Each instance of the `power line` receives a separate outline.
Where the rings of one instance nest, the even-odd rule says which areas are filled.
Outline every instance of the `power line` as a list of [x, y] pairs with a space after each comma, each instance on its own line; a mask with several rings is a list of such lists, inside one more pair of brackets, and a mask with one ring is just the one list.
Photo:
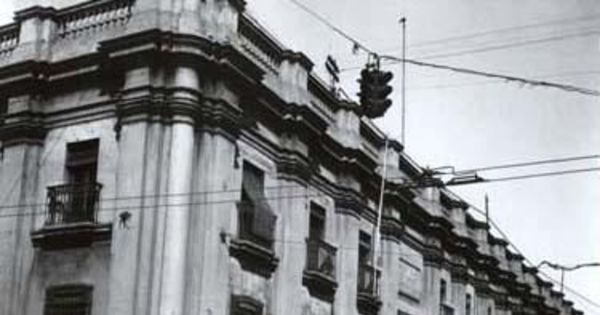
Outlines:
[[[600, 33], [600, 30], [596, 29], [591, 29], [578, 29], [579, 32], [571, 33], [546, 35], [545, 37], [533, 36], [527, 39], [514, 41], [515, 40], [509, 40], [498, 43], [498, 41], [488, 42], [481, 43], [475, 46], [477, 48], [471, 48], [450, 52], [444, 52], [434, 53], [418, 57], [418, 58], [423, 60], [458, 56], [477, 53], [521, 47], [546, 43], [550, 42], [566, 40], [571, 38], [592, 36]], [[388, 54], [397, 50], [383, 50]], [[415, 48], [415, 45], [411, 45], [412, 48]]]
[[[105, 198], [101, 200], [102, 202], [115, 201], [133, 200], [140, 199], [147, 199], [166, 198], [192, 196], [202, 195], [223, 194], [240, 193], [243, 189], [223, 189], [219, 190], [212, 190], [198, 191], [183, 193], [165, 193], [149, 194], [133, 195]], [[26, 204], [8, 205], [0, 206], [0, 209], [22, 208], [27, 207], [31, 207], [46, 206], [46, 203], [35, 203], [31, 204]], [[265, 191], [276, 189], [299, 188], [297, 185], [277, 185], [273, 186], [263, 187]]]
[[[173, 211], [173, 208], [195, 205], [210, 205], [232, 203], [234, 202], [238, 204], [243, 203], [238, 197], [234, 199], [230, 199], [211, 201], [206, 201], [186, 202], [170, 204], [149, 204], [124, 206], [106, 207], [102, 207], [96, 211], [98, 212], [105, 211], [125, 210], [138, 211], [151, 208], [161, 211], [157, 208], [165, 208], [164, 211]], [[292, 195], [287, 196], [267, 197], [261, 198], [261, 200], [279, 200], [301, 198], [305, 198], [323, 196], [325, 193], [318, 193], [314, 194], [308, 193]], [[24, 212], [12, 214], [8, 214], [0, 215], [0, 217], [31, 216], [42, 215], [47, 215], [46, 211], [37, 211], [28, 212]], [[525, 257], [514, 244], [510, 243], [508, 237], [504, 234], [493, 220], [489, 220], [495, 228], [508, 243], [520, 254]], [[598, 305], [579, 293], [574, 293], [587, 300], [593, 305]], [[473, 205], [469, 204], [470, 207], [479, 212], [482, 213], [483, 211]], [[566, 286], [564, 287], [570, 291], [577, 292]], [[199, 210], [199, 208], [192, 208], [192, 210]], [[296, 186], [295, 186], [297, 188], [301, 188]]]
[[[412, 44], [411, 47], [418, 47], [429, 46], [434, 44], [438, 44], [475, 38], [482, 37], [489, 35], [507, 32], [520, 30], [532, 28], [537, 28], [545, 26], [560, 24], [567, 22], [578, 22], [586, 20], [591, 20], [600, 19], [600, 14], [592, 14], [594, 15], [589, 15], [565, 19], [553, 20], [538, 23], [523, 25], [514, 26], [492, 30], [468, 34], [437, 39], [419, 42]], [[395, 47], [390, 49], [396, 49], [400, 47]]]
[[[241, 199], [237, 198], [231, 199], [227, 199], [212, 201], [188, 202], [173, 204], [166, 203], [162, 204], [134, 205], [126, 205], [110, 207], [102, 207], [96, 211], [121, 210], [133, 210], [147, 208], [176, 207], [195, 205], [203, 205], [229, 203], [235, 202], [239, 203]], [[483, 182], [503, 181], [525, 179], [537, 177], [543, 177], [587, 172], [596, 171], [600, 171], [600, 168], [591, 168], [571, 170], [544, 173], [530, 174], [525, 175], [487, 179]], [[284, 199], [316, 197], [326, 195], [322, 191], [315, 194], [304, 194], [287, 196], [265, 197], [264, 200], [277, 200]], [[100, 200], [101, 204], [107, 201], [116, 201], [138, 199], [143, 199], [139, 202], [144, 202], [148, 199], [156, 199], [158, 195], [150, 195], [137, 197], [111, 198]], [[36, 215], [45, 214], [45, 210], [37, 211], [31, 212], [22, 212], [11, 214], [1, 214], [0, 218], [7, 217], [12, 217]], [[202, 192], [188, 193], [172, 194], [178, 196], [184, 196], [191, 197], [198, 194], [219, 193], [216, 191], [212, 192]], [[14, 206], [8, 206], [13, 208], [36, 207], [45, 207], [46, 203], [28, 206], [24, 205]], [[408, 186], [408, 188], [419, 188], [419, 185], [414, 185], [414, 187]], [[221, 193], [229, 192], [231, 191], [222, 191]], [[296, 186], [294, 188], [300, 188]]]
[[302, 10], [318, 20], [323, 23], [332, 30], [352, 43], [354, 46], [372, 54], [375, 52], [365, 46], [348, 34], [336, 26], [331, 23], [324, 17], [319, 14], [303, 4], [296, 0], [288, 0]]
[[[573, 92], [586, 95], [596, 96], [600, 96], [600, 91], [596, 90], [579, 87], [571, 85], [555, 83], [546, 81], [523, 78], [509, 75], [499, 74], [465, 68], [451, 66], [419, 61], [412, 59], [405, 59], [405, 62], [413, 65], [438, 69], [451, 71], [470, 75], [481, 76], [519, 83], [525, 85], [554, 88], [569, 92]], [[394, 56], [385, 55], [380, 57], [398, 62], [402, 62], [402, 59]]]
[[[134, 211], [152, 208], [152, 209], [161, 208], [176, 208], [195, 205], [206, 205], [227, 204], [231, 203], [240, 204], [244, 204], [244, 201], [241, 201], [239, 197], [232, 199], [226, 199], [207, 201], [194, 201], [174, 203], [140, 204], [132, 205], [124, 205], [108, 207], [101, 206], [94, 211], [97, 213], [107, 211], [114, 211], [121, 210]], [[303, 193], [301, 194], [295, 194], [280, 196], [259, 198], [259, 201], [274, 200], [283, 200], [301, 198], [318, 197], [324, 195], [324, 193]], [[35, 209], [29, 212], [23, 212], [8, 214], [1, 214], [0, 218], [45, 215], [47, 214], [44, 209], [36, 210]], [[139, 202], [143, 203], [147, 200], [144, 199]], [[101, 205], [104, 202], [99, 201]], [[193, 210], [200, 210], [197, 208]]]
[[[504, 164], [461, 170], [452, 170], [450, 174], [458, 174], [501, 169], [518, 168], [532, 166], [571, 162], [585, 160], [596, 159], [600, 159], [600, 155], [586, 155], [563, 158], [549, 159], [525, 162]], [[169, 198], [191, 196], [200, 196], [240, 193], [243, 190], [241, 189], [225, 189], [198, 191], [183, 193], [165, 193], [149, 194], [133, 195], [104, 198], [100, 202], [120, 201], [144, 199]], [[486, 182], [524, 179], [538, 177], [556, 176], [568, 174], [599, 171], [600, 168], [584, 168], [582, 169], [576, 169], [543, 173], [537, 173], [505, 177], [485, 179]], [[47, 203], [32, 203], [28, 204], [2, 205], [0, 209], [14, 209], [30, 207], [42, 207], [47, 205]], [[263, 187], [264, 191], [304, 188], [296, 185], [275, 185], [271, 186]], [[452, 167], [438, 167], [431, 170], [439, 170]], [[391, 177], [388, 179], [401, 179], [401, 177]], [[415, 188], [419, 188], [416, 184]]]
[[[134, 211], [137, 210], [141, 210], [151, 208], [166, 208], [165, 211], [168, 210], [173, 211], [173, 208], [194, 205], [209, 205], [229, 203], [234, 202], [241, 203], [239, 198], [226, 200], [210, 201], [187, 202], [174, 204], [161, 204], [143, 205], [123, 206], [103, 208], [97, 210], [97, 212], [103, 211], [128, 210]], [[302, 194], [286, 196], [270, 197], [260, 198], [264, 200], [276, 200], [314, 197], [324, 195], [321, 193], [316, 194]], [[495, 228], [508, 243], [520, 254], [525, 257], [514, 244], [510, 243], [507, 236], [500, 229], [494, 221], [490, 219], [490, 221]], [[0, 217], [17, 216], [32, 215], [30, 216], [37, 215], [46, 214], [45, 211], [41, 212], [34, 211], [29, 213], [19, 213], [12, 215], [0, 215]], [[587, 299], [588, 303], [598, 306], [595, 302], [584, 296], [579, 293], [575, 293], [583, 299]], [[481, 213], [483, 211], [473, 205], [469, 204], [470, 207]], [[566, 286], [564, 287], [570, 291], [577, 292]], [[197, 211], [200, 208], [196, 208]]]
[[[531, 166], [551, 164], [571, 162], [585, 160], [596, 159], [600, 159], [600, 155], [587, 155], [583, 156], [578, 156], [563, 158], [549, 159], [517, 163], [512, 163], [496, 165], [455, 171], [453, 169], [452, 174], [467, 173], [494, 170], [512, 168], [518, 168]], [[439, 168], [433, 168], [434, 171]]]
[[[554, 176], [558, 176], [563, 175], [580, 173], [595, 172], [600, 171], [600, 167], [595, 168], [587, 168], [568, 170], [562, 171], [548, 172], [529, 174], [525, 175], [511, 176], [492, 178], [489, 179], [485, 178], [480, 183], [487, 183], [498, 182], [519, 180], [535, 178]], [[461, 184], [463, 185], [469, 185], [468, 184]]]
[[[515, 250], [517, 254], [521, 255], [527, 263], [531, 266], [537, 266], [524, 255], [514, 243], [510, 241], [506, 234], [504, 233], [496, 222], [490, 218], [489, 222], [490, 222], [492, 226], [509, 245]], [[564, 288], [588, 303], [600, 309], [600, 304], [592, 300], [584, 295], [573, 289], [565, 285]], [[467, 202], [469, 208], [485, 216], [485, 211], [477, 207], [472, 204]], [[557, 280], [540, 270], [538, 272], [555, 284], [560, 284]]]
[[[207, 196], [207, 195], [230, 194], [241, 192], [241, 189], [232, 189], [228, 190], [199, 191], [186, 193], [176, 193], [152, 194], [104, 198], [99, 201], [103, 203], [108, 202], [128, 201], [141, 199], [146, 200], [161, 198], [190, 197], [201, 195]], [[589, 168], [575, 169], [551, 172], [534, 173], [530, 174], [513, 176], [484, 179], [482, 181], [472, 183], [473, 184], [528, 179], [530, 178], [556, 176], [579, 173], [583, 173], [600, 171], [600, 167], [595, 168]], [[551, 163], [550, 161], [557, 161], [561, 162], [581, 160], [591, 157], [580, 157], [565, 159], [560, 159], [531, 162], [516, 164], [511, 164], [520, 167], [527, 165], [539, 165]], [[26, 204], [8, 205], [0, 206], [0, 209], [15, 209], [33, 207], [45, 207], [48, 203], [35, 203], [33, 204]], [[281, 186], [264, 187], [266, 191], [275, 189], [280, 190], [289, 188], [294, 189], [303, 188], [293, 185], [285, 185]], [[511, 163], [506, 165], [494, 166], [479, 169], [502, 169], [510, 167]], [[404, 188], [419, 188], [423, 185], [415, 184]], [[404, 179], [404, 177], [390, 177], [389, 180], [398, 179]], [[464, 170], [456, 172], [456, 174], [464, 173], [472, 170]], [[233, 199], [231, 200], [224, 200], [227, 202], [236, 201], [240, 199]], [[319, 192], [320, 196], [326, 194], [325, 192]], [[461, 185], [471, 184], [470, 183], [462, 184]]]
[[[409, 87], [408, 90], [415, 91], [419, 90], [442, 89], [457, 88], [475, 86], [494, 84], [501, 83], [503, 82], [496, 80], [481, 80], [483, 81], [468, 82], [452, 84], [429, 85]], [[561, 72], [548, 74], [536, 75], [535, 79], [548, 78], [569, 77], [580, 76], [595, 75], [600, 74], [600, 70], [593, 70], [591, 71], [579, 71]]]
[[[441, 183], [438, 185], [445, 186], [459, 186], [490, 183], [497, 182], [520, 180], [527, 179], [543, 177], [558, 176], [571, 174], [582, 173], [596, 172], [600, 171], [600, 167], [595, 168], [590, 168], [576, 169], [552, 172], [539, 173], [535, 173], [523, 175], [492, 178], [480, 178], [482, 177], [473, 178], [473, 180], [453, 182], [451, 181], [445, 183]], [[415, 189], [429, 187], [434, 187], [439, 184], [434, 182], [428, 183], [423, 184], [418, 182], [413, 184], [401, 185], [401, 188], [410, 189]], [[395, 179], [404, 180], [404, 177], [394, 177], [389, 179]]]
[[466, 50], [454, 52], [426, 55], [418, 58], [424, 60], [433, 59], [462, 56], [468, 54], [473, 54], [506, 49], [526, 46], [540, 44], [550, 42], [563, 40], [576, 37], [585, 37], [600, 34], [600, 30], [592, 30], [588, 31], [569, 34], [553, 36], [544, 38], [516, 42], [489, 46]]
[[[412, 59], [400, 58], [390, 55], [380, 55], [364, 45], [317, 13], [296, 0], [289, 0], [301, 9], [323, 23], [332, 30], [349, 41], [352, 42], [355, 48], [359, 48], [371, 54], [379, 56], [383, 59], [387, 59], [397, 62], [405, 62], [413, 65], [457, 72], [467, 74], [481, 76], [498, 79], [530, 85], [551, 88], [556, 88], [565, 91], [578, 93], [586, 95], [600, 96], [600, 91], [569, 85], [550, 82], [523, 78], [508, 75], [498, 74], [482, 71], [425, 62]], [[354, 68], [347, 68], [340, 71], [346, 71]]]

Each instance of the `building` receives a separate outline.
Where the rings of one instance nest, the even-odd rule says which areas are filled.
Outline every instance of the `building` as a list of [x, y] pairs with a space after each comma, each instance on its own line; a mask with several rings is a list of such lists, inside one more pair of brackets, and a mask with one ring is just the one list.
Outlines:
[[[274, 314], [428, 314], [501, 315], [534, 314], [571, 315], [582, 314], [517, 254], [510, 251], [505, 240], [492, 236], [487, 225], [468, 214], [468, 205], [442, 187], [408, 188], [404, 184], [428, 180], [427, 173], [403, 153], [401, 143], [389, 141], [387, 186], [381, 228], [381, 243], [374, 242], [385, 137], [354, 103], [339, 101], [311, 71], [312, 63], [304, 54], [285, 49], [244, 12], [244, 0], [93, 0], [69, 6], [31, 6], [16, 12], [14, 23], [0, 27], [0, 144], [0, 314], [112, 314]], [[376, 244], [382, 256], [373, 258]]]

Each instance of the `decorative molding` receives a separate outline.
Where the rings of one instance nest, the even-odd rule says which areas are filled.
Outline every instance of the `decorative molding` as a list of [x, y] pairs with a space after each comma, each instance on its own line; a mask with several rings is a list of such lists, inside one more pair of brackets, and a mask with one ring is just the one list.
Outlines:
[[231, 295], [231, 315], [262, 315], [263, 313], [264, 304], [260, 301], [250, 296], [246, 295]]
[[70, 248], [74, 248], [89, 247], [91, 244], [101, 242], [106, 243], [110, 243], [112, 236], [112, 223], [107, 223], [103, 224], [88, 222], [82, 222], [80, 223], [75, 223], [59, 225], [44, 226], [44, 227], [31, 233], [31, 240], [35, 248], [39, 248], [45, 250], [60, 250]]
[[279, 261], [273, 250], [265, 248], [248, 240], [240, 239], [232, 239], [229, 248], [230, 255], [239, 261], [243, 269], [257, 274], [267, 278], [271, 278], [272, 274], [277, 268]]

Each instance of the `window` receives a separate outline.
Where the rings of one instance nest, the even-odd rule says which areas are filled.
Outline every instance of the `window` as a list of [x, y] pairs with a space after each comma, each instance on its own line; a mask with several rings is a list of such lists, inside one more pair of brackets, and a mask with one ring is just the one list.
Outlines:
[[0, 126], [3, 125], [5, 118], [6, 113], [7, 115], [8, 109], [8, 99], [5, 97], [0, 96]]
[[360, 231], [359, 236], [359, 265], [370, 265], [371, 263], [372, 239], [370, 234], [366, 233], [367, 232]]
[[358, 289], [359, 293], [367, 293], [371, 295], [376, 295], [378, 292], [378, 284], [379, 272], [372, 264], [373, 253], [372, 246], [372, 238], [370, 234], [360, 231], [359, 235], [358, 270]]
[[66, 170], [67, 176], [67, 183], [62, 185], [48, 187], [48, 207], [49, 215], [47, 223], [52, 224], [79, 222], [95, 222], [96, 210], [99, 199], [101, 185], [96, 182], [97, 165], [99, 144], [98, 139], [88, 140], [89, 141], [76, 142], [67, 144]]
[[65, 285], [61, 286], [50, 287], [46, 291], [46, 295], [44, 309], [44, 315], [91, 315], [92, 299], [92, 287], [84, 285]]
[[70, 184], [88, 184], [96, 182], [97, 165], [99, 142], [97, 138], [92, 140], [72, 143], [67, 144], [67, 159], [66, 164], [68, 176], [68, 180]]
[[7, 113], [8, 109], [8, 99], [5, 97], [0, 96], [0, 116], [1, 116]]
[[244, 162], [243, 168], [242, 191], [240, 206], [240, 238], [247, 239], [255, 242], [259, 245], [270, 248], [272, 245], [275, 228], [276, 216], [270, 207], [265, 197], [264, 190], [264, 172], [250, 163]]
[[309, 240], [324, 240], [325, 232], [325, 210], [319, 206], [313, 203], [311, 204], [309, 224]]
[[472, 303], [472, 298], [471, 294], [466, 294], [465, 301], [465, 315], [471, 315]]
[[445, 280], [443, 279], [441, 279], [440, 284], [440, 303], [442, 304], [446, 302], [447, 294], [447, 284]]
[[491, 306], [488, 306], [487, 311], [487, 315], [493, 315], [493, 311]]
[[325, 241], [325, 226], [326, 214], [325, 209], [314, 203], [310, 203], [310, 209], [306, 258], [306, 267], [303, 276], [303, 283], [308, 289], [310, 294], [324, 301], [333, 302], [333, 300], [337, 286], [336, 280], [336, 248]]

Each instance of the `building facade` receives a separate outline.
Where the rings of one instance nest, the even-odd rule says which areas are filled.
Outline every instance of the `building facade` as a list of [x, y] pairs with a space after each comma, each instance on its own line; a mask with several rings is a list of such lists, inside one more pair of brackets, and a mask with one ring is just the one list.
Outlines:
[[[90, 314], [94, 315], [141, 314], [235, 314], [276, 315], [285, 314], [560, 315], [582, 314], [517, 254], [509, 250], [507, 241], [493, 236], [487, 225], [470, 215], [466, 203], [442, 187], [419, 184], [434, 180], [404, 153], [401, 144], [390, 139], [387, 152], [385, 136], [362, 113], [359, 104], [340, 100], [311, 71], [312, 63], [304, 54], [284, 48], [244, 11], [244, 0], [94, 0], [65, 6], [32, 5], [15, 13], [14, 23], [0, 27], [0, 275], [0, 314]], [[388, 161], [380, 239], [376, 227], [383, 159]]]

